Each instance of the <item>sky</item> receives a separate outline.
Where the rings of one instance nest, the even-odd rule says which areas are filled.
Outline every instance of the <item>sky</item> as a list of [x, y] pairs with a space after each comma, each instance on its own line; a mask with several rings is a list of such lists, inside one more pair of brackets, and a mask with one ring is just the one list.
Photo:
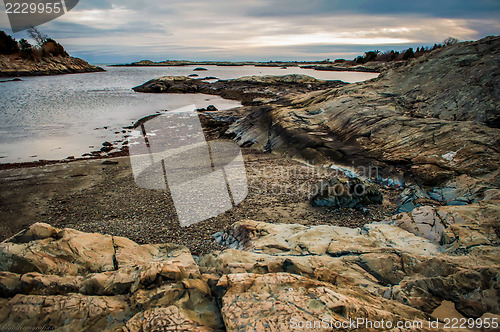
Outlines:
[[[451, 36], [461, 40], [474, 40], [490, 35], [500, 35], [500, 0], [419, 0], [415, 1], [395, 0], [390, 1], [372, 0], [215, 0], [151, 0], [146, 2], [134, 0], [80, 0], [78, 4], [68, 13], [38, 27], [44, 33], [61, 43], [72, 56], [80, 57], [92, 63], [123, 63], [147, 59], [155, 61], [170, 59], [233, 61], [317, 60], [342, 58], [351, 59], [370, 50], [402, 50], [409, 47], [430, 46]], [[5, 10], [4, 4], [0, 2], [0, 28], [18, 39], [28, 37], [25, 31], [13, 34]]]

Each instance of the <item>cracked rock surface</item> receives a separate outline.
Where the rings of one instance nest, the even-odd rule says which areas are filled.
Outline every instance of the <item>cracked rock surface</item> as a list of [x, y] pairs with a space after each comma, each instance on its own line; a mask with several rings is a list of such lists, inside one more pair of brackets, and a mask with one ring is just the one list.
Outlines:
[[[368, 224], [356, 229], [324, 225], [272, 224], [248, 220], [238, 222], [218, 236], [221, 242], [230, 242], [233, 248], [214, 252], [195, 259], [186, 247], [175, 245], [139, 245], [125, 238], [56, 228], [39, 222], [0, 244], [0, 325], [19, 324], [23, 326], [50, 327], [60, 331], [89, 330], [116, 331], [157, 331], [168, 330], [193, 331], [290, 330], [292, 322], [322, 320], [333, 322], [361, 317], [373, 320], [426, 322], [443, 303], [451, 303], [457, 312], [465, 317], [495, 317], [500, 314], [499, 297], [500, 263], [498, 229], [499, 203], [490, 201], [461, 206], [424, 207], [410, 214], [402, 214], [384, 222]], [[420, 225], [442, 225], [431, 238]]]
[[139, 245], [125, 238], [77, 231], [70, 229], [57, 229], [47, 224], [37, 223], [0, 245], [0, 312], [0, 324], [7, 326], [18, 325], [32, 327], [51, 327], [64, 331], [93, 330], [155, 331], [170, 326], [175, 326], [177, 330], [217, 330], [224, 327], [213, 296], [188, 249], [177, 245]]

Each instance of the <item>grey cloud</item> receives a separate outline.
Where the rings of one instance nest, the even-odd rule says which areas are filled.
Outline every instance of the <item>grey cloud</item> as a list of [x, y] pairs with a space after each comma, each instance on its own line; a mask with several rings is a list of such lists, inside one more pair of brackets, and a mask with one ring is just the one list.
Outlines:
[[[278, 60], [336, 58], [350, 58], [372, 49], [384, 50], [388, 48], [401, 49], [411, 46], [431, 45], [449, 36], [454, 36], [461, 39], [473, 39], [496, 33], [500, 30], [500, 22], [496, 16], [500, 2], [496, 0], [465, 1], [437, 0], [401, 1], [359, 0], [355, 1], [321, 0], [249, 0], [245, 1], [199, 0], [170, 1], [153, 0], [142, 2], [134, 0], [81, 0], [72, 13], [40, 27], [41, 31], [62, 42], [71, 53], [94, 62], [107, 62], [115, 56], [117, 62], [145, 59], [162, 60], [169, 58], [185, 59], [242, 60]], [[370, 38], [388, 39], [383, 46], [371, 45]], [[365, 45], [354, 45], [357, 37]], [[16, 38], [26, 38], [26, 34], [15, 34]], [[0, 21], [0, 25], [7, 27], [9, 22]], [[288, 38], [291, 42], [277, 46]]]
[[423, 15], [437, 17], [470, 17], [479, 18], [483, 17], [488, 18], [500, 16], [500, 2], [496, 0], [478, 0], [474, 1], [466, 0], [421, 0], [417, 1], [353, 0], [349, 1], [341, 0], [311, 0], [307, 1], [293, 0], [271, 0], [263, 2], [248, 12], [249, 15], [256, 16], [279, 16], [302, 15], [317, 15], [351, 13], [376, 14], [388, 15], [403, 14]]

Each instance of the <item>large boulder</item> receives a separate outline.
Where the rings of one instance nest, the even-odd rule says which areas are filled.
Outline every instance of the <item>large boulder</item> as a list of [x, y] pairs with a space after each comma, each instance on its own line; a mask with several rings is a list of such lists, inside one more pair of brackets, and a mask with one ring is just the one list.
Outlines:
[[220, 330], [223, 326], [218, 308], [207, 284], [201, 277], [199, 269], [187, 248], [176, 245], [139, 245], [125, 238], [98, 234], [91, 234], [69, 229], [58, 229], [46, 224], [38, 223], [0, 244], [0, 326], [27, 326], [34, 328], [49, 327], [66, 331], [87, 330], [114, 331], [119, 330], [136, 331], [183, 328], [187, 330]]

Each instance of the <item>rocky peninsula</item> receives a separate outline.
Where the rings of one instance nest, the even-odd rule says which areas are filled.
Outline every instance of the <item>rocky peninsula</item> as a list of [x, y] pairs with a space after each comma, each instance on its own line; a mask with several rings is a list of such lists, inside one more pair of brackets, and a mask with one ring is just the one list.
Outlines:
[[[242, 146], [250, 188], [249, 196], [241, 205], [216, 218], [182, 229], [176, 225], [171, 202], [162, 192], [135, 188], [128, 157], [79, 161], [39, 167], [1, 170], [2, 199], [1, 218], [14, 221], [9, 229], [2, 229], [5, 239], [0, 245], [0, 327], [15, 326], [61, 330], [137, 331], [174, 330], [224, 331], [265, 330], [286, 331], [295, 327], [313, 330], [385, 330], [441, 331], [451, 319], [491, 323], [500, 321], [500, 200], [499, 63], [500, 37], [489, 38], [447, 46], [383, 71], [378, 78], [354, 84], [318, 80], [302, 75], [251, 77], [213, 82], [185, 77], [161, 77], [133, 89], [145, 93], [208, 93], [242, 101], [244, 106], [224, 112], [211, 108], [198, 110], [208, 139], [233, 139]], [[344, 185], [363, 184], [366, 196], [346, 196], [327, 190], [325, 195], [311, 196], [310, 186], [327, 187], [337, 183]], [[359, 325], [347, 327], [341, 323], [364, 318]], [[383, 321], [388, 324], [378, 328], [366, 324]]]
[[73, 57], [58, 57], [44, 58], [40, 60], [27, 60], [10, 56], [0, 55], [0, 77], [38, 76], [39, 75], [53, 75], [77, 73], [98, 72], [105, 70], [100, 67], [92, 65], [81, 59]]
[[34, 29], [33, 33], [39, 42], [39, 46], [33, 46], [23, 38], [18, 42], [13, 38], [0, 29], [0, 77], [17, 77], [22, 76], [53, 75], [76, 73], [96, 72], [105, 71], [102, 68], [92, 65], [81, 59], [72, 57], [64, 50], [63, 46]]

